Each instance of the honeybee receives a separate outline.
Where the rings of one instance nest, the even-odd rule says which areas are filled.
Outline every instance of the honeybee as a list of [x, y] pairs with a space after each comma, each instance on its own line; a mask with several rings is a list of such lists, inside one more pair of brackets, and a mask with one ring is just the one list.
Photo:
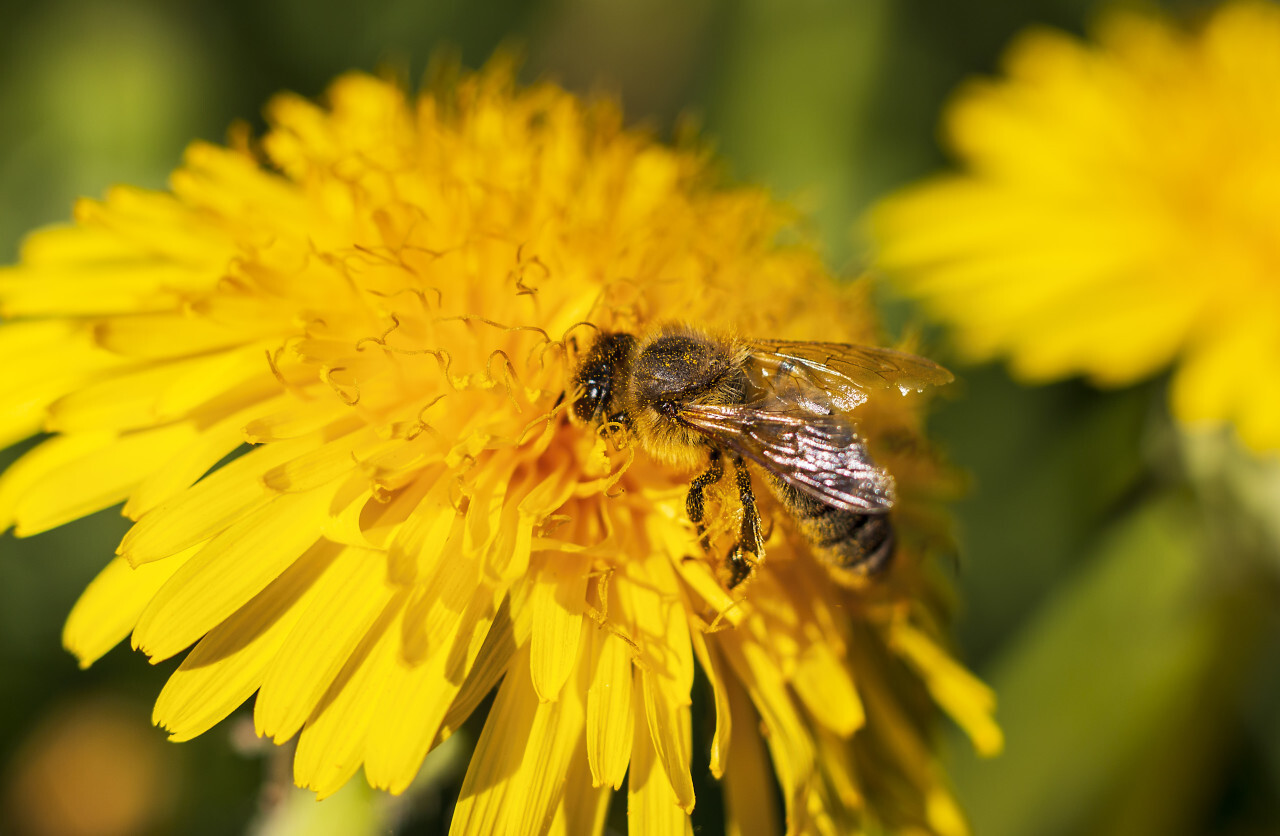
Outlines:
[[889, 349], [832, 343], [742, 339], [717, 335], [681, 324], [668, 324], [640, 337], [623, 332], [602, 332], [576, 368], [571, 383], [572, 413], [586, 425], [623, 425], [642, 449], [661, 463], [689, 470], [704, 468], [690, 483], [685, 509], [708, 553], [705, 491], [723, 478], [726, 458], [732, 467], [743, 514], [738, 540], [727, 557], [730, 589], [746, 579], [764, 556], [764, 535], [746, 461], [762, 469], [772, 493], [790, 513], [815, 554], [837, 570], [867, 577], [885, 569], [894, 553], [895, 537], [889, 514], [895, 502], [894, 477], [874, 463], [851, 415], [875, 389], [895, 388], [905, 393], [952, 381], [951, 373], [928, 359]]

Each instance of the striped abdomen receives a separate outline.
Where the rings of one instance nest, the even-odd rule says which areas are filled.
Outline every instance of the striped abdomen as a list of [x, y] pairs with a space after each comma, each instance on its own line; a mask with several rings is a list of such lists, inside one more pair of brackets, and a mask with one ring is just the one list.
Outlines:
[[815, 555], [836, 569], [862, 576], [871, 576], [884, 570], [892, 557], [895, 543], [894, 531], [887, 513], [872, 514], [841, 509], [818, 500], [770, 474], [768, 480], [773, 493], [792, 515]]

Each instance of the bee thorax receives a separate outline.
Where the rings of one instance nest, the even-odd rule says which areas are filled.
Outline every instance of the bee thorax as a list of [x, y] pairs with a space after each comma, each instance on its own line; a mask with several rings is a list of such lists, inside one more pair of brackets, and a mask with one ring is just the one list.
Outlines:
[[722, 388], [737, 371], [730, 347], [707, 337], [698, 338], [682, 334], [664, 334], [641, 348], [634, 365], [632, 383], [634, 400], [640, 405], [652, 405], [656, 407], [667, 404], [673, 407], [683, 400], [701, 400], [718, 395], [716, 390]]

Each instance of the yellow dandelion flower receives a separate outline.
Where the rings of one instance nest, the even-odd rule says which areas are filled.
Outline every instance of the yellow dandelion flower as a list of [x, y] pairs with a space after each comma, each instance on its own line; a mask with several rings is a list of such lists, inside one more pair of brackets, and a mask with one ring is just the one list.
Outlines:
[[[126, 636], [154, 661], [187, 653], [158, 698], [153, 719], [179, 741], [205, 732], [252, 696], [256, 732], [279, 743], [297, 737], [294, 779], [324, 798], [362, 770], [372, 786], [403, 792], [427, 756], [496, 688], [452, 821], [453, 833], [601, 833], [609, 795], [626, 781], [632, 833], [687, 833], [695, 796], [690, 765], [705, 758], [726, 787], [729, 824], [741, 833], [771, 830], [783, 815], [791, 832], [851, 833], [865, 825], [954, 835], [966, 829], [927, 746], [936, 702], [987, 752], [1000, 747], [989, 691], [949, 658], [938, 636], [939, 591], [926, 558], [943, 536], [936, 505], [944, 481], [919, 432], [919, 398], [891, 393], [860, 408], [860, 428], [897, 481], [899, 551], [886, 575], [854, 589], [836, 585], [765, 497], [769, 557], [750, 581], [730, 591], [684, 512], [689, 477], [641, 456], [613, 426], [595, 432], [569, 419], [565, 391], [577, 358], [601, 329], [641, 329], [676, 318], [738, 333], [868, 343], [875, 333], [861, 292], [832, 284], [809, 246], [780, 244], [790, 218], [760, 191], [716, 188], [704, 154], [667, 148], [624, 128], [611, 102], [585, 103], [550, 85], [517, 90], [509, 67], [498, 66], [411, 101], [394, 85], [359, 74], [338, 80], [324, 108], [290, 95], [274, 100], [260, 150], [192, 145], [167, 194], [123, 188], [77, 206], [75, 226], [36, 232], [0, 282], [3, 353], [23, 357], [4, 392], [4, 440], [51, 432], [0, 480], [0, 520], [27, 536], [121, 501], [134, 526], [69, 615], [64, 642], [86, 667]], [[692, 738], [691, 689], [700, 668], [714, 699], [714, 736], [707, 749]], [[712, 494], [709, 536], [721, 537], [741, 510]], [[776, 779], [786, 810], [772, 809]]]
[[1172, 410], [1183, 422], [1233, 422], [1244, 441], [1256, 449], [1280, 448], [1280, 395], [1273, 384], [1280, 374], [1280, 148], [1274, 140], [1280, 128], [1280, 6], [1255, 0], [1224, 4], [1195, 33], [1134, 13], [1113, 13], [1102, 20], [1094, 46], [1046, 29], [1026, 32], [1005, 57], [1005, 78], [965, 86], [945, 114], [946, 138], [966, 170], [892, 195], [871, 216], [884, 268], [899, 274], [903, 288], [954, 329], [960, 348], [975, 360], [1006, 356], [1017, 375], [1038, 382], [1082, 373], [1103, 386], [1129, 383], [1173, 364]]

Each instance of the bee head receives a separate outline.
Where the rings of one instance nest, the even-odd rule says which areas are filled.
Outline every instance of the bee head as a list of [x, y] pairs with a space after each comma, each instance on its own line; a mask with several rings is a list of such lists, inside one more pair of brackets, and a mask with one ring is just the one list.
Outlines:
[[579, 365], [572, 380], [572, 410], [575, 417], [584, 424], [601, 421], [619, 412], [618, 398], [631, 362], [631, 358], [636, 342], [634, 337], [625, 333], [605, 333], [600, 336]]

